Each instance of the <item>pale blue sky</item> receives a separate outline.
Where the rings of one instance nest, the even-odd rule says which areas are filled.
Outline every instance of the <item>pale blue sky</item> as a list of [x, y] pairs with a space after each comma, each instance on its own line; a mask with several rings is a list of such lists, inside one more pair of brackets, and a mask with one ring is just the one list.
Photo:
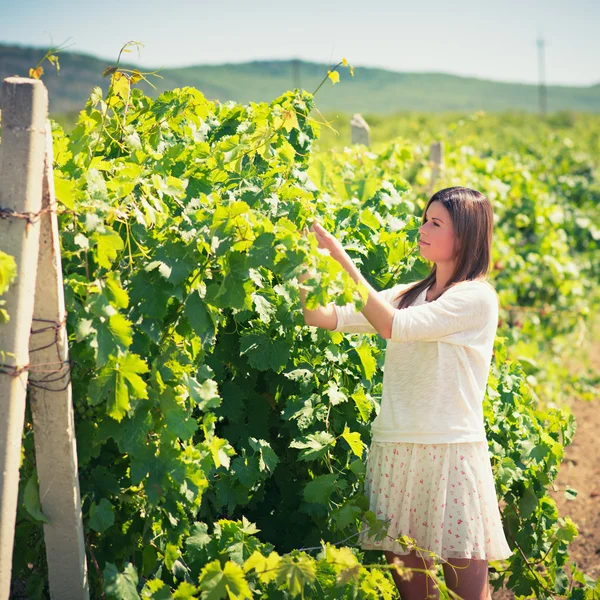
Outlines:
[[237, 0], [186, 2], [174, 0], [105, 0], [94, 2], [87, 0], [0, 0], [0, 41], [40, 47], [61, 43], [70, 37], [71, 50], [89, 53], [114, 62], [121, 46], [132, 38], [144, 43], [139, 61], [135, 52], [127, 58], [146, 67], [168, 67], [274, 58], [299, 58], [321, 62], [336, 62], [345, 56], [354, 67], [375, 66], [409, 72], [443, 72], [502, 81], [534, 83], [538, 80], [537, 39], [540, 33], [546, 40], [546, 81], [551, 84], [586, 85], [600, 83], [600, 37], [597, 32], [600, 22], [600, 0], [509, 0], [490, 2], [478, 0], [432, 0], [426, 1], [382, 0], [373, 2], [312, 0], [281, 2], [262, 0]]

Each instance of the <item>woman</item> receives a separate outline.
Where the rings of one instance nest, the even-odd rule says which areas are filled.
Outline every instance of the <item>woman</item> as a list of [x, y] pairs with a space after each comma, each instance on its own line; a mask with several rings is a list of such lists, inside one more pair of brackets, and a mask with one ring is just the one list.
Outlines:
[[[359, 543], [363, 549], [382, 549], [389, 564], [401, 559], [405, 566], [423, 570], [434, 565], [430, 553], [442, 560], [446, 586], [466, 600], [491, 599], [488, 582], [488, 561], [508, 558], [512, 554], [503, 531], [486, 439], [482, 408], [498, 322], [498, 299], [494, 288], [485, 281], [491, 258], [493, 210], [489, 200], [478, 191], [458, 186], [437, 191], [427, 203], [420, 232], [419, 248], [423, 256], [434, 264], [428, 276], [417, 283], [397, 284], [379, 293], [364, 279], [338, 240], [317, 223], [312, 227], [321, 248], [326, 249], [355, 280], [368, 289], [368, 299], [360, 313], [352, 304], [305, 309], [306, 290], [300, 290], [306, 325], [350, 333], [377, 333], [387, 340], [380, 412], [371, 425], [372, 441], [368, 454], [365, 488], [373, 512], [388, 524], [388, 535], [381, 541], [370, 538], [367, 530], [360, 531]], [[394, 569], [392, 573], [403, 600], [440, 598], [428, 574], [414, 572], [410, 582], [402, 579]], [[418, 550], [400, 544], [395, 539], [404, 535], [414, 539]]]

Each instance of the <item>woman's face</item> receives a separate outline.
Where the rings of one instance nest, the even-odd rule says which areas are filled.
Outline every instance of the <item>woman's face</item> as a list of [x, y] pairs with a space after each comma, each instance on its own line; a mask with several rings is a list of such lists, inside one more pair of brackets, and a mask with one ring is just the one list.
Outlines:
[[425, 221], [419, 229], [420, 238], [419, 243], [420, 250], [423, 257], [438, 264], [439, 263], [452, 262], [454, 254], [454, 230], [448, 210], [438, 201], [434, 201], [429, 206], [426, 212]]

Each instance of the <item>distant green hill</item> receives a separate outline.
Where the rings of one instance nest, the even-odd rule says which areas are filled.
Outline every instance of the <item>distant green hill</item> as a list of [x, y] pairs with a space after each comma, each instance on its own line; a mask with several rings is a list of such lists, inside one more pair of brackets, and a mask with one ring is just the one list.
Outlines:
[[[330, 81], [319, 90], [316, 103], [321, 111], [333, 111], [375, 113], [389, 113], [405, 110], [435, 112], [484, 110], [490, 112], [517, 110], [528, 112], [538, 112], [538, 86], [528, 84], [504, 83], [440, 73], [403, 73], [374, 68], [355, 67], [355, 78], [351, 78], [347, 68], [340, 68], [340, 83], [333, 86]], [[301, 61], [278, 60], [165, 69], [160, 72], [164, 79], [152, 79], [159, 92], [177, 87], [194, 86], [201, 90], [208, 98], [222, 101], [233, 100], [244, 103], [251, 101], [270, 101], [299, 82], [301, 87], [313, 92], [327, 72], [327, 65]], [[102, 77], [103, 69], [114, 62], [79, 53], [60, 52], [60, 77], [49, 64], [43, 65], [45, 69], [43, 80], [50, 92], [50, 109], [53, 115], [80, 110], [94, 85], [99, 85], [107, 90], [108, 80]], [[600, 84], [585, 87], [551, 86], [547, 88], [548, 111], [568, 110], [600, 113]], [[42, 48], [23, 47], [0, 44], [0, 78], [15, 75], [28, 76], [29, 68], [36, 65], [45, 52]], [[154, 96], [155, 91], [142, 83], [143, 90]]]

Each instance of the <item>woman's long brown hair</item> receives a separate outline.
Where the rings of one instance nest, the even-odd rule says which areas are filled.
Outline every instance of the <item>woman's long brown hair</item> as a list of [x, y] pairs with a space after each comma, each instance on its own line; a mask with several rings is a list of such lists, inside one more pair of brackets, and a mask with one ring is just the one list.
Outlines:
[[[460, 282], [478, 279], [485, 279], [490, 269], [493, 231], [493, 208], [486, 196], [473, 189], [458, 186], [439, 190], [429, 200], [423, 213], [423, 223], [428, 207], [432, 202], [439, 201], [448, 210], [453, 224], [455, 240], [454, 253], [456, 260], [456, 267], [445, 288], [439, 292], [433, 300], [437, 300], [444, 292]], [[409, 307], [421, 293], [436, 282], [436, 265], [434, 265], [428, 276], [414, 285], [398, 294], [394, 300], [400, 298], [399, 309]]]

